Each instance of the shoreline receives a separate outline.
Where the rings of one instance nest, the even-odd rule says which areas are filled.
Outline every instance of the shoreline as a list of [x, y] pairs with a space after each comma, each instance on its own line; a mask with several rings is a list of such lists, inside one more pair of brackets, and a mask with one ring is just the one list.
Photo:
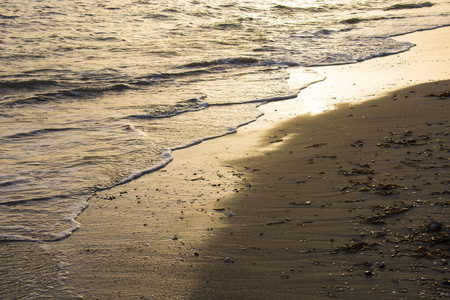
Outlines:
[[[234, 226], [230, 221], [238, 220], [245, 203], [237, 204], [235, 197], [248, 189], [248, 183], [242, 179], [248, 169], [236, 167], [235, 158], [249, 158], [276, 154], [286, 142], [298, 140], [300, 137], [286, 137], [275, 129], [267, 130], [287, 115], [277, 102], [260, 107], [266, 114], [257, 121], [240, 128], [238, 133], [202, 143], [175, 153], [173, 161], [162, 170], [100, 194], [91, 200], [89, 208], [79, 217], [83, 227], [71, 237], [57, 244], [58, 248], [77, 250], [64, 251], [67, 257], [71, 257], [71, 271], [74, 287], [90, 281], [91, 288], [85, 293], [85, 297], [115, 298], [121, 295], [133, 298], [133, 292], [148, 298], [164, 299], [176, 297], [193, 299], [207, 297], [201, 293], [207, 289], [213, 295], [219, 291], [203, 283], [211, 280], [200, 275], [224, 266], [221, 255], [231, 248], [221, 243], [208, 242], [227, 237], [228, 226]], [[341, 102], [350, 102], [349, 106], [355, 106], [347, 99], [358, 97], [372, 98], [395, 88], [388, 84], [381, 85], [380, 80], [395, 82], [402, 86], [411, 84], [407, 78], [401, 79], [411, 61], [422, 51], [432, 52], [418, 64], [430, 66], [430, 60], [444, 60], [448, 65], [448, 58], [436, 54], [428, 40], [436, 38], [436, 30], [403, 37], [412, 39], [417, 36], [419, 41], [425, 39], [425, 48], [416, 45], [412, 50], [393, 57], [384, 57], [353, 65], [317, 68], [326, 74], [328, 79], [302, 91], [298, 98], [285, 105], [288, 111], [298, 110], [293, 101], [303, 106], [318, 103], [318, 97], [342, 97]], [[389, 70], [390, 77], [383, 76], [389, 64], [396, 64], [397, 70]], [[417, 81], [436, 80], [430, 74], [426, 74]], [[375, 86], [366, 82], [364, 78], [378, 79]], [[230, 283], [239, 285], [224, 274], [224, 278]], [[351, 79], [345, 79], [342, 74], [354, 75]], [[261, 139], [270, 141], [261, 145]], [[224, 284], [220, 277], [216, 283]], [[441, 72], [448, 72], [444, 65]], [[355, 81], [359, 89], [353, 89]], [[232, 252], [225, 257], [234, 257]], [[295, 70], [291, 78], [295, 81]], [[245, 226], [238, 229], [245, 232]], [[270, 179], [278, 182], [278, 177]], [[274, 258], [269, 264], [276, 263]], [[230, 290], [230, 295], [237, 296]], [[238, 250], [240, 256], [245, 254]], [[209, 249], [210, 255], [204, 250]], [[321, 278], [315, 283], [320, 284]], [[440, 31], [450, 31], [446, 28]], [[73, 257], [75, 251], [78, 257]]]
[[[288, 103], [267, 104], [259, 108], [266, 114], [261, 118], [266, 120], [268, 127], [280, 120], [310, 113], [315, 114], [332, 109], [337, 105], [344, 103], [351, 103], [355, 104], [370, 100], [376, 97], [380, 97], [392, 91], [427, 82], [443, 80], [450, 78], [450, 64], [446, 54], [449, 46], [447, 42], [439, 40], [450, 33], [450, 27], [448, 26], [426, 31], [422, 31], [395, 37], [394, 39], [415, 44], [409, 51], [383, 57], [379, 57], [358, 63], [332, 66], [323, 66], [308, 68], [327, 78], [323, 81], [318, 82], [301, 91], [298, 97]], [[290, 81], [295, 82], [299, 76], [302, 76], [303, 69], [290, 68]], [[333, 102], [326, 100], [336, 98]]]
[[[205, 299], [222, 295], [239, 299], [255, 297], [261, 291], [263, 282], [271, 287], [277, 281], [271, 292], [261, 296], [269, 299], [286, 288], [288, 299], [299, 293], [314, 297], [369, 295], [363, 287], [367, 284], [365, 275], [352, 277], [356, 293], [348, 289], [337, 273], [332, 277], [322, 276], [326, 273], [344, 272], [343, 265], [336, 267], [331, 264], [320, 265], [325, 253], [314, 249], [330, 248], [329, 243], [343, 247], [349, 237], [343, 234], [332, 237], [333, 241], [320, 230], [331, 229], [322, 224], [339, 224], [339, 231], [360, 232], [358, 220], [345, 223], [334, 217], [347, 210], [369, 212], [370, 208], [364, 206], [371, 201], [344, 202], [338, 209], [327, 197], [338, 197], [335, 190], [319, 195], [311, 194], [310, 204], [302, 205], [295, 199], [288, 203], [278, 204], [247, 202], [250, 197], [267, 197], [273, 193], [287, 195], [279, 190], [265, 191], [268, 182], [283, 182], [284, 168], [293, 168], [288, 159], [285, 166], [274, 165], [268, 175], [262, 172], [275, 156], [293, 158], [285, 150], [294, 142], [302, 149], [306, 146], [325, 143], [322, 139], [313, 142], [314, 137], [305, 133], [299, 135], [296, 120], [306, 127], [314, 125], [329, 134], [348, 115], [364, 109], [365, 121], [381, 121], [366, 116], [375, 108], [385, 109], [384, 113], [389, 113], [391, 105], [403, 102], [406, 98], [375, 100], [377, 107], [356, 103], [384, 95], [390, 91], [419, 83], [449, 78], [448, 42], [435, 39], [444, 33], [448, 35], [450, 28], [446, 27], [427, 32], [420, 32], [395, 38], [417, 40], [418, 45], [407, 52], [351, 65], [311, 68], [325, 74], [328, 79], [302, 90], [298, 98], [282, 103], [269, 103], [259, 108], [266, 114], [257, 121], [239, 128], [238, 133], [211, 140], [176, 152], [173, 161], [163, 169], [122, 185], [97, 193], [89, 202], [89, 206], [77, 219], [83, 226], [68, 239], [48, 244], [52, 251], [64, 264], [48, 271], [59, 273], [60, 289], [49, 293], [60, 297], [63, 292], [74, 298], [121, 298], [168, 299], [172, 298]], [[337, 102], [340, 108], [321, 115], [296, 117], [298, 111], [313, 112], [337, 108], [325, 106], [321, 99], [340, 97]], [[321, 215], [328, 209], [330, 219], [316, 217], [312, 220], [283, 215], [285, 211], [294, 208], [303, 215]], [[309, 178], [296, 178], [293, 187], [281, 187], [292, 193], [301, 193]], [[335, 186], [322, 179], [321, 173], [307, 193]], [[321, 167], [327, 173], [337, 168], [332, 154], [324, 153], [321, 160], [329, 162]], [[319, 165], [317, 157], [310, 157], [301, 165], [304, 175]], [[311, 254], [317, 263], [314, 273], [305, 273], [304, 256]], [[293, 253], [283, 248], [276, 236], [284, 236], [281, 242], [302, 241]], [[326, 118], [330, 115], [341, 115], [334, 125], [327, 127], [315, 122], [321, 118]], [[305, 229], [301, 239], [282, 230], [287, 226]], [[391, 292], [401, 293], [400, 289], [380, 279], [377, 283]], [[302, 261], [301, 267], [280, 268], [280, 264], [286, 266], [292, 261]], [[258, 275], [242, 282], [234, 279], [243, 277], [256, 270]], [[350, 144], [345, 140], [336, 153], [349, 156], [344, 148]], [[370, 148], [366, 142], [370, 135], [361, 133], [358, 139], [364, 140], [364, 151]], [[264, 224], [269, 231], [274, 227], [273, 239], [260, 239], [271, 235], [263, 232]], [[322, 237], [313, 245], [305, 241], [318, 234]], [[330, 148], [331, 143], [327, 141], [326, 146], [306, 148], [320, 151]], [[442, 115], [435, 121], [431, 116], [428, 122], [435, 123], [444, 122]], [[299, 289], [299, 280], [307, 282], [310, 286]], [[262, 274], [268, 270], [271, 275], [261, 281]], [[260, 209], [269, 220], [262, 223]], [[291, 80], [295, 80], [296, 70], [291, 68]], [[323, 284], [323, 279], [330, 280], [336, 285]], [[362, 265], [349, 266], [364, 272]], [[263, 241], [269, 246], [251, 246]], [[13, 244], [14, 251], [20, 253], [19, 245]], [[423, 275], [431, 277], [429, 268]], [[259, 251], [264, 247], [276, 250]], [[28, 250], [22, 250], [25, 258]], [[377, 288], [375, 294], [383, 292]]]

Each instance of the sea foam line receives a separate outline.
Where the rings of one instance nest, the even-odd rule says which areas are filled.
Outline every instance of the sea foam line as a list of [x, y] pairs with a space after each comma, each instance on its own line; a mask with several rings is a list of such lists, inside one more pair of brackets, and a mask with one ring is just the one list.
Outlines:
[[[239, 128], [254, 122], [259, 118], [265, 114], [261, 112], [255, 119], [239, 124], [235, 127], [228, 128], [228, 131], [222, 134], [202, 138], [191, 141], [189, 143], [168, 149], [162, 149], [162, 161], [148, 169], [133, 172], [128, 177], [109, 187], [101, 188], [98, 190], [108, 190], [113, 188], [113, 187], [125, 184], [141, 177], [141, 176], [155, 172], [163, 168], [173, 161], [173, 157], [172, 152], [178, 150], [185, 149], [203, 142], [204, 141], [215, 139], [231, 134], [236, 133]], [[296, 91], [284, 96], [280, 96], [268, 98], [245, 101], [241, 102], [223, 103], [205, 103], [197, 110], [204, 109], [209, 106], [225, 106], [249, 104], [253, 103], [258, 104], [256, 107], [272, 102], [287, 100], [297, 98], [300, 92], [304, 89], [314, 84], [322, 81], [327, 78], [323, 75], [321, 78], [302, 85], [296, 89]], [[177, 113], [176, 115], [183, 113], [195, 111], [195, 110], [188, 109]], [[168, 117], [175, 116], [173, 115], [169, 115]], [[140, 115], [140, 117], [144, 117], [144, 115]]]

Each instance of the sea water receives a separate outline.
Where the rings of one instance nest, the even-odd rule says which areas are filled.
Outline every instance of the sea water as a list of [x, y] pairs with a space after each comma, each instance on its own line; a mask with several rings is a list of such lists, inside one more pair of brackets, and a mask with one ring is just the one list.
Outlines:
[[[356, 0], [228, 0], [111, 0], [107, 1], [3, 0], [0, 7], [0, 240], [47, 241], [65, 238], [78, 228], [76, 217], [84, 209], [89, 198], [95, 191], [112, 187], [163, 167], [172, 160], [172, 151], [233, 132], [240, 126], [261, 116], [258, 106], [270, 101], [290, 101], [305, 87], [324, 78], [307, 69], [311, 66], [355, 63], [375, 57], [407, 51], [414, 45], [393, 41], [392, 36], [449, 25], [450, 3], [443, 0], [429, 2]], [[294, 86], [288, 83], [290, 67], [304, 68], [304, 76]]]

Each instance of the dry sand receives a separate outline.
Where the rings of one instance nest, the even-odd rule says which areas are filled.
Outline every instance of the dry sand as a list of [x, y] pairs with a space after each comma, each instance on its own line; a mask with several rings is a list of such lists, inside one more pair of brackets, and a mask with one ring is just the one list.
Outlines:
[[[68, 239], [52, 244], [53, 250], [70, 265], [64, 285], [66, 294], [87, 299], [323, 299], [331, 297], [343, 299], [380, 298], [388, 299], [447, 298], [449, 293], [447, 258], [449, 254], [448, 207], [449, 175], [448, 98], [422, 96], [442, 93], [449, 89], [447, 81], [418, 86], [412, 84], [449, 78], [448, 40], [450, 29], [445, 28], [401, 37], [419, 44], [416, 48], [399, 56], [379, 58], [356, 65], [320, 68], [315, 69], [329, 77], [326, 81], [302, 92], [299, 98], [283, 108], [276, 104], [263, 107], [267, 115], [235, 134], [176, 152], [174, 161], [164, 169], [124, 185], [100, 193], [89, 201], [89, 206], [77, 219], [83, 226]], [[353, 102], [323, 114], [304, 116], [279, 123], [280, 119], [290, 116], [294, 106], [306, 106], [312, 113], [317, 110], [310, 105], [328, 97], [341, 97], [338, 102]], [[397, 91], [382, 98], [356, 105], [359, 100], [365, 100], [407, 86], [405, 90]], [[352, 78], [339, 81], [346, 74]]]

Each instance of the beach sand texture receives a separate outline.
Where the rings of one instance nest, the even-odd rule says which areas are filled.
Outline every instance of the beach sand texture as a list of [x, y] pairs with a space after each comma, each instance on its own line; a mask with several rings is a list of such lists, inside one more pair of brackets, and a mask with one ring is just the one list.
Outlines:
[[[447, 210], [449, 202], [448, 148], [448, 80], [405, 89], [378, 100], [329, 112], [320, 116], [298, 118], [278, 126], [267, 137], [262, 146], [275, 141], [282, 144], [276, 151], [266, 153], [263, 158], [242, 159], [236, 164], [245, 184], [229, 205], [235, 215], [227, 220], [228, 226], [220, 230], [202, 249], [200, 259], [213, 261], [204, 273], [204, 283], [193, 298], [233, 298], [237, 291], [241, 299], [308, 299], [334, 297], [349, 299], [384, 297], [393, 299], [448, 296], [448, 282], [449, 232]], [[447, 92], [441, 96], [423, 97], [430, 94], [436, 95]]]
[[[164, 169], [131, 182], [97, 194], [89, 202], [89, 206], [77, 219], [83, 226], [69, 238], [52, 244], [52, 250], [68, 263], [64, 286], [65, 292], [75, 298], [96, 299], [325, 299], [332, 297], [340, 299], [419, 299], [449, 298], [448, 266], [450, 230], [447, 210], [449, 203], [449, 93], [448, 68], [448, 27], [401, 37], [417, 43], [418, 47], [394, 57], [385, 57], [354, 65], [319, 68], [329, 79], [303, 91], [297, 102], [303, 106], [307, 97], [343, 97], [339, 107], [318, 115], [312, 114], [280, 121], [290, 115], [272, 104], [262, 107], [267, 115], [232, 135], [175, 152], [174, 161]], [[372, 101], [346, 103], [348, 99]], [[17, 253], [19, 245], [11, 243]], [[343, 73], [352, 77], [344, 80]]]

